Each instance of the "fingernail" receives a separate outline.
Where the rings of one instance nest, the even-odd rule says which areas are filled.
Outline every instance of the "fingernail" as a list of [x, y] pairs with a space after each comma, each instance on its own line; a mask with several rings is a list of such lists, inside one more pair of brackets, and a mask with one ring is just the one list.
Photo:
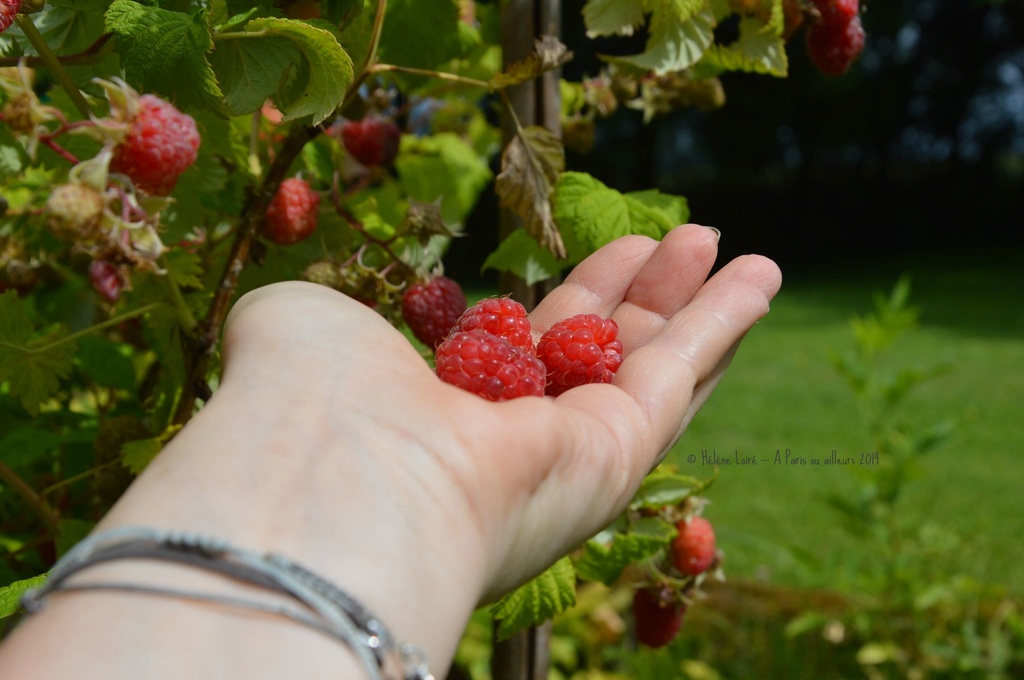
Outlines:
[[721, 235], [721, 231], [715, 227], [707, 226], [706, 228], [714, 232], [716, 236], [716, 241], [720, 241]]

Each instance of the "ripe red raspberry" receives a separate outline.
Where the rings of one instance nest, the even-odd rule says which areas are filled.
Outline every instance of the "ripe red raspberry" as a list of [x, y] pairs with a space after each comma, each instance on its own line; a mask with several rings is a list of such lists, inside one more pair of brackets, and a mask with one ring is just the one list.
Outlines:
[[671, 549], [673, 563], [677, 570], [685, 574], [696, 576], [706, 571], [714, 561], [716, 555], [715, 544], [715, 535], [712, 526], [708, 520], [698, 515], [687, 520], [680, 521], [676, 525], [679, 534], [672, 540]]
[[124, 280], [115, 265], [106, 260], [93, 260], [89, 266], [89, 274], [91, 282], [95, 290], [108, 301], [112, 303], [118, 300], [124, 285]]
[[116, 148], [110, 166], [111, 171], [125, 174], [130, 177], [138, 189], [154, 195], [167, 195], [173, 190], [181, 174], [194, 163], [200, 143], [200, 137], [194, 119], [180, 111], [167, 101], [151, 94], [144, 94], [138, 98], [138, 110], [125, 137]]
[[635, 592], [632, 604], [632, 612], [635, 624], [636, 641], [650, 648], [660, 648], [669, 644], [677, 635], [680, 629], [686, 605], [674, 599], [670, 591], [651, 588], [642, 588]]
[[456, 386], [492, 401], [502, 401], [525, 396], [543, 396], [545, 383], [545, 368], [536, 356], [512, 344], [504, 338], [479, 330], [453, 332], [438, 345], [435, 354], [436, 373], [442, 381]]
[[402, 316], [416, 338], [430, 348], [434, 348], [449, 332], [466, 309], [467, 301], [464, 293], [457, 282], [444, 276], [437, 276], [429, 281], [412, 285], [404, 292], [402, 302]]
[[22, 0], [0, 0], [0, 33], [6, 30], [10, 25], [14, 23], [15, 15], [21, 10]]
[[394, 122], [376, 115], [368, 115], [360, 120], [346, 120], [341, 127], [342, 142], [347, 151], [361, 164], [368, 167], [387, 167], [392, 164], [398, 152], [401, 135], [400, 129]]
[[821, 21], [827, 24], [833, 24], [837, 25], [844, 24], [859, 15], [859, 0], [812, 0], [821, 15]]
[[835, 23], [820, 22], [807, 28], [807, 50], [812, 61], [822, 74], [829, 76], [838, 76], [844, 74], [862, 51], [865, 41], [865, 34], [859, 15], [845, 22]]
[[289, 245], [308, 238], [317, 227], [317, 214], [321, 196], [310, 187], [309, 183], [299, 177], [291, 177], [281, 183], [267, 210], [263, 231], [270, 240], [281, 245]]
[[580, 314], [556, 323], [543, 334], [537, 346], [537, 354], [547, 368], [547, 394], [556, 396], [573, 387], [591, 383], [609, 383], [622, 362], [622, 343], [617, 339], [618, 327], [614, 320], [602, 318], [595, 314]]
[[516, 346], [533, 353], [534, 345], [530, 324], [525, 307], [520, 303], [506, 296], [486, 298], [465, 310], [453, 327], [451, 331], [471, 331], [479, 329], [503, 337]]

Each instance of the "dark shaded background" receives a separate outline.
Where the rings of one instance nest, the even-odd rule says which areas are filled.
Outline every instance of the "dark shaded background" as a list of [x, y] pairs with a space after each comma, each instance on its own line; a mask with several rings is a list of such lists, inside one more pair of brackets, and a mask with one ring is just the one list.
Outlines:
[[[693, 220], [723, 230], [721, 262], [744, 252], [759, 252], [775, 259], [787, 274], [816, 271], [875, 259], [957, 254], [962, 257], [985, 257], [985, 253], [1022, 253], [1024, 209], [1024, 2], [989, 0], [861, 0], [867, 41], [861, 57], [846, 75], [832, 79], [821, 75], [807, 58], [803, 29], [789, 43], [790, 74], [787, 78], [731, 73], [722, 76], [728, 103], [716, 112], [680, 111], [643, 125], [639, 111], [622, 109], [598, 125], [596, 149], [587, 155], [568, 154], [568, 169], [588, 172], [620, 191], [654, 188], [688, 197]], [[599, 73], [598, 52], [622, 54], [643, 50], [643, 39], [587, 40], [580, 14], [583, 0], [564, 0], [563, 39], [576, 56], [563, 70], [570, 81]], [[471, 237], [453, 246], [453, 260], [477, 263], [494, 245], [494, 197], [486, 196], [469, 221]], [[468, 247], [482, 254], [478, 257], [460, 257]]]

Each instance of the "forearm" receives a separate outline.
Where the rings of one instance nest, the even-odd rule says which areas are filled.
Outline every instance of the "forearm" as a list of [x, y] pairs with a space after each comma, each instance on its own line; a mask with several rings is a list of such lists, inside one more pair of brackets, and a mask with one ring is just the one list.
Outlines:
[[[163, 451], [98, 528], [137, 525], [186, 531], [220, 538], [246, 550], [279, 552], [314, 570], [360, 600], [401, 639], [424, 648], [437, 675], [443, 674], [482, 587], [475, 550], [443, 521], [424, 521], [444, 508], [432, 498], [432, 507], [416, 507], [420, 494], [400, 491], [411, 477], [382, 467], [368, 449], [388, 450], [415, 466], [417, 443], [374, 428], [353, 429], [344, 439], [323, 431], [313, 401], [258, 418], [244, 412], [253, 404], [227, 387]], [[338, 677], [339, 667], [348, 668], [350, 678], [364, 675], [344, 646], [322, 634], [285, 619], [210, 604], [147, 595], [99, 592], [57, 594], [40, 614], [27, 620], [0, 653], [0, 665], [18, 678], [73, 677], [131, 678], [194, 677]], [[281, 598], [187, 566], [128, 559], [91, 568], [74, 577], [80, 582], [95, 580], [150, 584], [274, 601]]]

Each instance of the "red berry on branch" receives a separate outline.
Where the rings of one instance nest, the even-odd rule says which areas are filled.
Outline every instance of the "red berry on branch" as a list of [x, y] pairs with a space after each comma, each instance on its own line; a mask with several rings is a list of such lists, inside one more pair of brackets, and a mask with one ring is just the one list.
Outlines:
[[435, 352], [436, 373], [441, 380], [492, 401], [502, 401], [525, 396], [544, 396], [545, 370], [543, 365], [533, 354], [513, 345], [506, 339], [481, 330], [467, 331], [453, 332], [440, 343]]
[[595, 314], [580, 314], [556, 323], [543, 334], [537, 346], [537, 354], [547, 368], [547, 394], [556, 396], [573, 387], [593, 383], [609, 383], [622, 363], [622, 342], [617, 339], [618, 327], [614, 320], [602, 318]]
[[446, 336], [466, 309], [467, 301], [464, 293], [457, 282], [444, 276], [438, 276], [425, 283], [417, 283], [409, 286], [403, 294], [402, 305], [403, 318], [415, 337], [427, 346], [433, 348]]
[[685, 605], [675, 600], [671, 593], [662, 589], [642, 588], [635, 592], [632, 604], [632, 612], [635, 624], [636, 640], [641, 644], [651, 648], [660, 648], [669, 644], [677, 635], [681, 627]]
[[0, 34], [14, 23], [15, 17], [21, 9], [22, 4], [22, 0], [0, 0]]
[[506, 296], [486, 298], [465, 310], [451, 331], [471, 331], [479, 329], [504, 338], [516, 346], [533, 353], [534, 345], [531, 328], [526, 309], [522, 304]]
[[111, 171], [124, 174], [130, 177], [138, 189], [154, 195], [168, 195], [174, 188], [180, 175], [195, 162], [200, 142], [200, 137], [193, 117], [183, 113], [167, 101], [151, 94], [144, 94], [138, 98], [138, 112], [132, 120], [126, 136], [115, 149], [110, 166]]
[[360, 120], [346, 120], [341, 127], [341, 136], [344, 147], [358, 162], [367, 167], [387, 167], [391, 165], [398, 153], [401, 134], [399, 127], [392, 121], [376, 115], [368, 115]]
[[112, 303], [118, 300], [124, 285], [124, 281], [117, 267], [109, 261], [101, 260], [93, 260], [89, 266], [89, 276], [94, 289], [108, 301]]
[[678, 533], [671, 545], [671, 550], [674, 567], [681, 573], [696, 576], [706, 571], [713, 564], [716, 554], [716, 544], [714, 531], [710, 522], [703, 517], [695, 516], [687, 520], [680, 521], [676, 526]]
[[317, 227], [317, 214], [321, 196], [310, 187], [309, 183], [299, 177], [292, 177], [283, 181], [279, 187], [267, 210], [263, 231], [267, 238], [280, 245], [289, 245], [308, 238]]
[[830, 76], [838, 76], [847, 72], [864, 47], [865, 33], [859, 15], [845, 22], [835, 23], [820, 22], [807, 28], [807, 46], [809, 57], [822, 74]]
[[820, 15], [822, 23], [838, 25], [844, 24], [859, 15], [859, 0], [812, 0]]

